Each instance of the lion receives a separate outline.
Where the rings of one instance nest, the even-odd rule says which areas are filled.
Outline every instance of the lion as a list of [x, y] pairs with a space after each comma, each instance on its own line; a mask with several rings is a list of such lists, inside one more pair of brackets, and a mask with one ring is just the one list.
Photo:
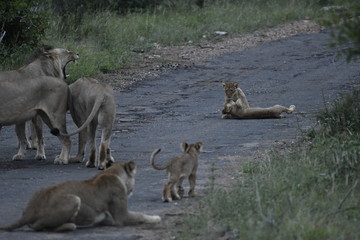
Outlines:
[[[0, 81], [0, 125], [3, 126], [16, 124], [23, 127], [20, 132], [18, 127], [16, 132], [19, 139], [26, 139], [25, 132], [25, 122], [32, 119], [36, 116], [40, 116], [46, 125], [50, 128], [53, 135], [57, 136], [62, 144], [62, 149], [60, 155], [55, 158], [54, 163], [57, 164], [68, 164], [71, 145], [70, 136], [75, 134], [85, 128], [85, 126], [83, 126], [73, 133], [67, 134], [66, 127], [66, 113], [68, 108], [67, 101], [69, 90], [68, 85], [63, 81], [57, 78], [44, 76], [28, 79], [20, 79]], [[26, 145], [24, 141], [20, 141], [21, 149], [26, 149]]]
[[[88, 160], [86, 163], [86, 167], [95, 167], [95, 162], [98, 162], [98, 169], [102, 170], [113, 163], [114, 159], [111, 155], [110, 143], [111, 133], [113, 127], [115, 116], [115, 109], [116, 111], [113, 89], [108, 85], [98, 82], [96, 79], [83, 77], [77, 80], [69, 86], [70, 91], [69, 106], [71, 115], [76, 125], [80, 127], [92, 113], [92, 120], [86, 129], [80, 132], [79, 135], [78, 152], [76, 156], [70, 158], [70, 162], [82, 162], [85, 154], [85, 147], [87, 142], [89, 142], [90, 148], [90, 155]], [[95, 142], [96, 130], [98, 123], [102, 128], [101, 142], [99, 149], [99, 156], [97, 158]], [[99, 159], [99, 162], [94, 160]]]
[[[163, 195], [162, 200], [165, 202], [169, 202], [180, 199], [184, 196], [184, 190], [182, 186], [182, 183], [185, 178], [188, 178], [190, 187], [188, 194], [190, 197], [194, 197], [196, 195], [195, 190], [196, 177], [196, 173], [198, 165], [198, 159], [200, 152], [202, 152], [203, 145], [201, 141], [194, 144], [189, 144], [184, 141], [180, 144], [183, 151], [183, 155], [173, 158], [163, 165], [155, 165], [155, 157], [162, 149], [155, 149], [151, 155], [150, 162], [153, 168], [157, 170], [167, 170], [168, 176], [168, 182], [164, 186], [163, 191]], [[175, 189], [175, 184], [177, 188], [177, 192]]]
[[10, 231], [21, 227], [27, 225], [35, 231], [70, 231], [74, 230], [78, 227], [111, 226], [122, 226], [146, 223], [157, 223], [161, 221], [161, 217], [156, 215], [148, 215], [138, 212], [132, 212], [128, 210], [128, 202], [127, 198], [132, 194], [135, 182], [136, 166], [136, 162], [130, 161], [125, 163], [119, 162], [88, 180], [82, 181], [69, 181], [48, 188], [42, 189], [34, 194], [28, 203], [20, 219], [0, 229]]
[[222, 84], [225, 91], [225, 100], [224, 107], [222, 111], [223, 115], [222, 118], [227, 119], [232, 119], [230, 118], [239, 119], [255, 119], [278, 118], [283, 118], [284, 116], [280, 115], [284, 112], [290, 115], [295, 109], [295, 105], [290, 105], [289, 108], [279, 105], [275, 105], [271, 107], [266, 108], [254, 107], [250, 107], [246, 97], [242, 90], [238, 86], [238, 82], [223, 82]]
[[[76, 53], [62, 48], [55, 48], [51, 46], [45, 46], [39, 49], [30, 57], [29, 63], [17, 70], [0, 72], [0, 82], [11, 82], [9, 81], [32, 79], [41, 76], [46, 76], [56, 78], [63, 80], [66, 78], [65, 68], [68, 63], [72, 61], [76, 63], [80, 56]], [[38, 149], [35, 158], [35, 159], [42, 160], [46, 159], [44, 147], [44, 141], [42, 131], [42, 120], [38, 117], [34, 117], [32, 121], [34, 128], [34, 132], [37, 134], [32, 134], [32, 142], [30, 145], [25, 133], [25, 122], [21, 122], [17, 121], [15, 129], [17, 134], [19, 145], [19, 149], [17, 154], [13, 156], [13, 160], [22, 160], [25, 156], [26, 148], [30, 147]], [[27, 90], [28, 83], [23, 83], [18, 81], [11, 86], [18, 88], [23, 88]], [[24, 91], [24, 97], [39, 94], [36, 92]], [[10, 88], [6, 88], [7, 94], [14, 90]], [[0, 129], [3, 124], [0, 123]]]

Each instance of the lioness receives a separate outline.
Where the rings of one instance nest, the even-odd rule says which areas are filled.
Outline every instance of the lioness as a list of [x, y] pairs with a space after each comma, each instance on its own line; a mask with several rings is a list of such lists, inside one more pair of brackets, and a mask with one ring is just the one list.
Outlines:
[[7, 226], [1, 227], [0, 229], [9, 231], [27, 225], [36, 231], [48, 230], [55, 231], [69, 231], [74, 230], [79, 226], [93, 226], [100, 225], [117, 226], [132, 225], [144, 223], [156, 223], [161, 221], [161, 217], [156, 215], [152, 216], [137, 212], [128, 211], [128, 204], [127, 199], [131, 194], [133, 190], [135, 182], [136, 166], [135, 162], [130, 161], [125, 163], [115, 163], [113, 166], [98, 174], [94, 177], [85, 181], [71, 181], [43, 189], [37, 192], [33, 195], [19, 220]]
[[[182, 186], [182, 183], [185, 178], [188, 178], [190, 187], [188, 194], [190, 197], [194, 197], [196, 195], [195, 190], [196, 177], [196, 173], [198, 165], [198, 156], [202, 150], [203, 146], [202, 142], [198, 142], [194, 144], [189, 144], [185, 142], [182, 142], [181, 147], [184, 153], [180, 156], [173, 158], [163, 165], [155, 165], [155, 157], [162, 149], [155, 149], [151, 155], [150, 162], [153, 168], [157, 170], [167, 170], [168, 176], [168, 182], [164, 185], [162, 201], [166, 202], [170, 202], [173, 200], [181, 199], [184, 194], [184, 190]], [[177, 188], [177, 192], [175, 189], [175, 184]]]
[[[83, 160], [85, 153], [85, 148], [87, 141], [89, 141], [90, 149], [90, 154], [89, 159], [86, 164], [87, 167], [95, 167], [95, 160], [99, 158], [98, 164], [98, 169], [102, 170], [113, 163], [114, 159], [111, 155], [110, 142], [112, 129], [115, 117], [115, 102], [113, 90], [110, 86], [103, 84], [92, 78], [80, 78], [69, 86], [70, 91], [69, 106], [70, 112], [73, 119], [77, 126], [80, 127], [90, 115], [91, 122], [86, 129], [79, 133], [78, 154], [74, 157], [70, 158], [70, 162], [80, 162]], [[102, 128], [101, 140], [99, 148], [99, 157], [97, 157], [95, 144], [96, 130], [98, 123]]]
[[[0, 72], [0, 82], [5, 81], [9, 82], [19, 80], [25, 81], [27, 79], [32, 79], [39, 76], [47, 76], [57, 78], [61, 80], [66, 78], [65, 68], [68, 63], [72, 61], [77, 62], [79, 55], [66, 49], [59, 48], [55, 48], [51, 46], [44, 46], [44, 47], [37, 49], [30, 59], [29, 63], [17, 70]], [[31, 146], [37, 149], [35, 159], [46, 159], [44, 147], [44, 141], [42, 131], [42, 121], [35, 117], [32, 120], [36, 134], [32, 134], [32, 141]], [[24, 158], [26, 149], [29, 145], [25, 132], [25, 122], [21, 122], [17, 121], [15, 128], [19, 143], [19, 149], [17, 154], [13, 156], [13, 160], [19, 160]], [[19, 89], [23, 88], [25, 90], [22, 97], [26, 98], [26, 97], [39, 94], [38, 92], [31, 92], [31, 88], [27, 89], [30, 84], [19, 81], [13, 83], [6, 86], [9, 86], [3, 90], [10, 94], [15, 90], [11, 88]], [[0, 122], [0, 130], [2, 124]]]
[[280, 118], [284, 117], [280, 114], [284, 112], [290, 114], [295, 110], [295, 105], [291, 105], [289, 108], [279, 105], [275, 105], [271, 107], [266, 108], [254, 107], [250, 107], [246, 97], [242, 90], [238, 87], [238, 83], [234, 82], [223, 82], [222, 84], [225, 91], [225, 100], [224, 107], [222, 111], [223, 115], [222, 118], [227, 119], [233, 118], [238, 119], [253, 119], [276, 118]]

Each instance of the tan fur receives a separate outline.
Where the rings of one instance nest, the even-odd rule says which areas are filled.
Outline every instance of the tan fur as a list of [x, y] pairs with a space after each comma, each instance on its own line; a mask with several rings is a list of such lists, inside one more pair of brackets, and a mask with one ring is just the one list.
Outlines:
[[[110, 143], [111, 135], [115, 117], [115, 109], [116, 111], [113, 89], [109, 86], [99, 82], [92, 78], [80, 78], [69, 86], [70, 92], [69, 107], [73, 120], [79, 128], [87, 119], [93, 110], [95, 114], [86, 129], [82, 130], [79, 134], [78, 154], [70, 159], [70, 162], [80, 162], [83, 160], [85, 153], [85, 146], [88, 141], [90, 147], [90, 155], [86, 165], [88, 167], [95, 167], [96, 163], [98, 162], [98, 169], [102, 170], [111, 165], [115, 161], [111, 155]], [[101, 141], [99, 146], [99, 161], [95, 161], [98, 159], [96, 155], [96, 148], [95, 144], [96, 130], [98, 123], [102, 129]]]
[[254, 107], [250, 107], [246, 97], [242, 90], [238, 87], [238, 83], [234, 82], [223, 82], [222, 84], [225, 91], [225, 100], [224, 107], [222, 111], [223, 115], [223, 118], [227, 119], [231, 118], [242, 119], [253, 119], [276, 118], [280, 118], [284, 117], [280, 114], [284, 112], [290, 114], [295, 110], [295, 106], [291, 105], [289, 108], [279, 105], [275, 105], [271, 107], [266, 108]]
[[[184, 190], [182, 186], [182, 183], [185, 178], [188, 178], [190, 187], [188, 194], [191, 198], [195, 196], [196, 173], [198, 165], [198, 157], [201, 151], [203, 146], [202, 142], [198, 142], [194, 144], [189, 144], [185, 142], [182, 142], [181, 146], [183, 153], [181, 156], [175, 157], [168, 161], [168, 162], [161, 166], [155, 164], [155, 157], [162, 149], [156, 149], [151, 155], [150, 162], [153, 168], [157, 170], [167, 170], [168, 176], [168, 182], [164, 185], [163, 192], [163, 198], [162, 198], [164, 202], [170, 202], [173, 200], [181, 199], [184, 194]], [[177, 188], [177, 192], [175, 189], [175, 184]]]
[[[10, 115], [9, 107], [13, 112], [18, 112], [18, 115], [22, 109], [29, 111], [37, 111], [41, 109], [31, 110], [30, 108], [36, 106], [29, 106], [26, 100], [28, 97], [30, 102], [34, 103], [31, 98], [36, 98], [38, 102], [39, 108], [42, 103], [41, 94], [46, 91], [45, 87], [35, 86], [36, 83], [47, 79], [42, 77], [40, 81], [24, 82], [41, 76], [48, 76], [53, 81], [55, 78], [60, 80], [65, 79], [65, 66], [71, 61], [76, 61], [80, 57], [76, 53], [60, 48], [45, 47], [37, 50], [29, 64], [26, 65], [17, 70], [0, 72], [0, 82], [2, 82], [2, 86], [1, 93], [5, 93], [1, 97], [4, 103], [8, 101], [11, 103], [0, 106], [1, 120], [0, 125], [9, 125], [16, 124], [16, 131], [19, 143], [19, 150], [17, 154], [13, 156], [13, 160], [19, 160], [24, 158], [26, 149], [29, 145], [25, 132], [25, 121], [30, 119], [27, 118], [23, 121], [12, 116], [13, 122], [9, 121]], [[45, 159], [44, 141], [42, 131], [42, 120], [38, 117], [34, 117], [32, 120], [35, 134], [32, 134], [32, 147], [37, 148], [37, 153], [35, 159]], [[61, 87], [59, 94], [63, 94], [62, 91], [67, 91]], [[56, 106], [56, 101], [51, 103], [44, 103]], [[17, 99], [18, 103], [11, 102], [11, 99]], [[49, 88], [48, 90], [52, 91], [56, 89]], [[67, 93], [62, 97], [66, 99]], [[44, 101], [50, 99], [44, 98]], [[19, 103], [23, 103], [22, 107]], [[51, 114], [51, 112], [46, 113]]]
[[74, 230], [78, 227], [95, 226], [100, 225], [117, 226], [132, 225], [144, 223], [156, 223], [161, 221], [160, 216], [152, 216], [141, 213], [128, 211], [128, 196], [132, 193], [135, 182], [136, 164], [132, 161], [125, 163], [116, 163], [111, 167], [100, 173], [91, 179], [84, 181], [70, 181], [51, 187], [43, 189], [35, 193], [32, 197], [19, 220], [9, 225], [0, 228], [9, 231], [27, 225], [37, 231], [49, 230], [52, 231], [69, 231]]

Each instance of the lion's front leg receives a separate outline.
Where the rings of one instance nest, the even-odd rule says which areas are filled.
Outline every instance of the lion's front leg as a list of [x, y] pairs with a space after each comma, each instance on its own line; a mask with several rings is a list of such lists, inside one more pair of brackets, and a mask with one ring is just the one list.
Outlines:
[[238, 94], [236, 95], [238, 95], [238, 99], [236, 99], [236, 104], [237, 106], [242, 108], [245, 109], [250, 107], [250, 106], [246, 97], [243, 91], [239, 88], [237, 90]]
[[133, 225], [147, 223], [157, 223], [161, 221], [161, 217], [157, 215], [149, 215], [137, 212], [128, 212], [123, 222], [123, 225]]
[[19, 144], [19, 148], [18, 153], [14, 155], [12, 159], [15, 160], [20, 160], [24, 159], [26, 151], [27, 143], [27, 141], [25, 131], [25, 121], [24, 123], [18, 124], [16, 124], [15, 129]]
[[[43, 133], [43, 122], [41, 118], [37, 114], [32, 120], [32, 145], [33, 149], [36, 145], [37, 153], [35, 157], [36, 160], [44, 160], [46, 159], [44, 146], [45, 148]], [[36, 142], [36, 144], [33, 143]]]

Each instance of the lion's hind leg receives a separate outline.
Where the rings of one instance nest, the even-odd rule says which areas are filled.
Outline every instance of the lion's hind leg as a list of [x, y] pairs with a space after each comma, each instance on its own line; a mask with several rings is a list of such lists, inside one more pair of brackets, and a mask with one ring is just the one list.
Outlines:
[[99, 170], [103, 170], [110, 166], [114, 163], [114, 159], [111, 155], [110, 143], [111, 135], [111, 128], [105, 128], [103, 127], [100, 145], [99, 152], [99, 164], [98, 168]]
[[172, 198], [171, 198], [169, 186], [168, 184], [164, 184], [163, 191], [163, 196], [162, 198], [163, 202], [172, 202]]
[[94, 168], [96, 165], [98, 157], [97, 155], [96, 146], [96, 134], [97, 122], [93, 120], [89, 125], [88, 128], [88, 144], [90, 152], [88, 161], [86, 163], [86, 167], [90, 168]]
[[71, 194], [67, 194], [65, 195], [60, 195], [54, 196], [50, 203], [43, 209], [42, 208], [43, 212], [39, 212], [38, 219], [33, 223], [29, 226], [36, 231], [48, 230], [57, 231], [69, 231], [77, 229], [74, 221], [80, 209], [81, 204], [81, 200], [78, 196]]
[[287, 111], [285, 111], [289, 114], [291, 114], [295, 109], [296, 108], [295, 105], [290, 105]]
[[189, 197], [195, 197], [196, 195], [195, 189], [196, 181], [196, 173], [192, 172], [194, 173], [191, 173], [188, 179], [189, 181], [190, 188], [189, 193], [188, 192]]

